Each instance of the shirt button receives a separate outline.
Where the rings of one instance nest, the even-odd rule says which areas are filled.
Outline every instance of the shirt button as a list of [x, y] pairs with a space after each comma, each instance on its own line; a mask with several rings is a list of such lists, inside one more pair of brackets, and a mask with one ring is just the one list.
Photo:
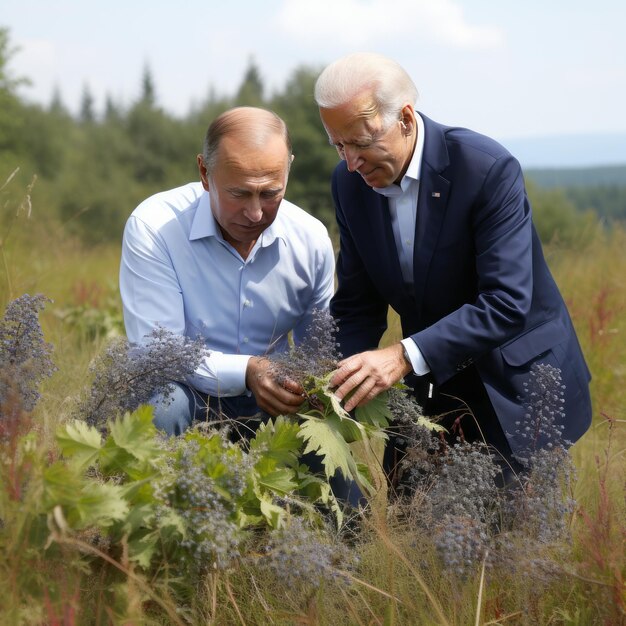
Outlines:
[[243, 343], [247, 343], [249, 342], [249, 338], [248, 337], [244, 337], [243, 339]]
[[247, 299], [243, 302], [244, 307], [249, 307], [251, 304], [251, 302]]

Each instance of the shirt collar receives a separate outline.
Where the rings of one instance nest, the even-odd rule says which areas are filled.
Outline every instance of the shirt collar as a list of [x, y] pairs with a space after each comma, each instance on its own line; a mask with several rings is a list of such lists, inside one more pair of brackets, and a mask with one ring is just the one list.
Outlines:
[[372, 188], [378, 193], [387, 197], [397, 197], [405, 193], [413, 181], [419, 181], [424, 147], [424, 123], [419, 113], [415, 112], [417, 128], [417, 138], [415, 148], [410, 162], [406, 172], [399, 185], [393, 184], [383, 188]]
[[[219, 240], [224, 241], [221, 231], [213, 215], [210, 204], [210, 197], [208, 192], [204, 191], [199, 200], [190, 231], [189, 238], [191, 241], [207, 237], [215, 237]], [[286, 242], [288, 237], [283, 220], [281, 219], [280, 206], [277, 215], [274, 221], [268, 228], [264, 230], [260, 237], [260, 247], [265, 247], [269, 246], [277, 239], [281, 239]]]

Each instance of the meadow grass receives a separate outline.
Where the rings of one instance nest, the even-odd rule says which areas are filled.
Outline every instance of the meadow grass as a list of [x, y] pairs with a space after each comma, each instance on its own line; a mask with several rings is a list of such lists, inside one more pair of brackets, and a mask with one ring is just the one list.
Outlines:
[[[583, 249], [546, 248], [549, 263], [567, 301], [593, 376], [592, 393], [595, 414], [591, 430], [571, 449], [578, 475], [574, 495], [578, 506], [571, 517], [572, 543], [553, 553], [551, 545], [536, 555], [550, 570], [480, 566], [462, 578], [445, 571], [429, 533], [417, 533], [407, 513], [378, 507], [359, 521], [360, 532], [350, 545], [359, 558], [358, 565], [346, 574], [353, 584], [341, 585], [329, 580], [316, 589], [297, 582], [287, 587], [266, 570], [243, 564], [224, 572], [211, 572], [195, 582], [148, 578], [121, 555], [113, 558], [83, 538], [59, 534], [59, 526], [23, 528], [18, 536], [0, 540], [6, 559], [0, 566], [0, 623], [15, 624], [377, 624], [386, 625], [425, 624], [625, 624], [626, 512], [624, 499], [626, 442], [626, 284], [626, 229], [617, 225], [609, 231], [599, 230]], [[108, 336], [116, 331], [120, 319], [96, 318], [102, 329], [86, 328], [65, 314], [70, 308], [85, 316], [90, 310], [120, 307], [116, 289], [120, 246], [89, 248], [63, 234], [63, 229], [20, 214], [3, 232], [0, 247], [4, 274], [0, 284], [0, 305], [24, 293], [42, 293], [53, 300], [40, 316], [46, 340], [54, 344], [57, 373], [43, 385], [43, 398], [33, 415], [32, 428], [42, 436], [33, 441], [42, 462], [54, 453], [53, 432], [67, 417], [85, 383], [89, 363], [100, 352]], [[400, 338], [397, 318], [391, 313], [386, 343]], [[45, 555], [34, 550], [35, 537], [53, 536]], [[523, 539], [513, 549], [521, 555], [531, 549]], [[183, 587], [187, 594], [185, 602], [171, 590]]]

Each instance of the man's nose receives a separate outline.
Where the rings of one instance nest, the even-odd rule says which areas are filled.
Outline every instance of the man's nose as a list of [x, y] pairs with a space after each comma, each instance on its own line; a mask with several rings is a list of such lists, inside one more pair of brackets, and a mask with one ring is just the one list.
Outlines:
[[260, 198], [256, 197], [252, 197], [246, 207], [244, 213], [247, 219], [255, 223], [261, 221], [263, 214]]
[[344, 146], [344, 157], [349, 171], [353, 172], [359, 169], [363, 162], [359, 149], [352, 146]]

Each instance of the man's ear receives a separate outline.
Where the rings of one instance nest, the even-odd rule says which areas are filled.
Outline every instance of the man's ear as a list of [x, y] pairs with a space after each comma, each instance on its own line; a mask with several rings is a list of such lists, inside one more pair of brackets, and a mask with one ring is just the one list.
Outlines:
[[415, 113], [412, 106], [407, 104], [402, 108], [401, 112], [401, 116], [400, 120], [403, 134], [408, 136], [412, 134], [415, 130], [416, 126]]
[[204, 159], [202, 154], [197, 154], [197, 162], [201, 180], [203, 187], [206, 191], [209, 191], [209, 183], [207, 170], [204, 163]]

